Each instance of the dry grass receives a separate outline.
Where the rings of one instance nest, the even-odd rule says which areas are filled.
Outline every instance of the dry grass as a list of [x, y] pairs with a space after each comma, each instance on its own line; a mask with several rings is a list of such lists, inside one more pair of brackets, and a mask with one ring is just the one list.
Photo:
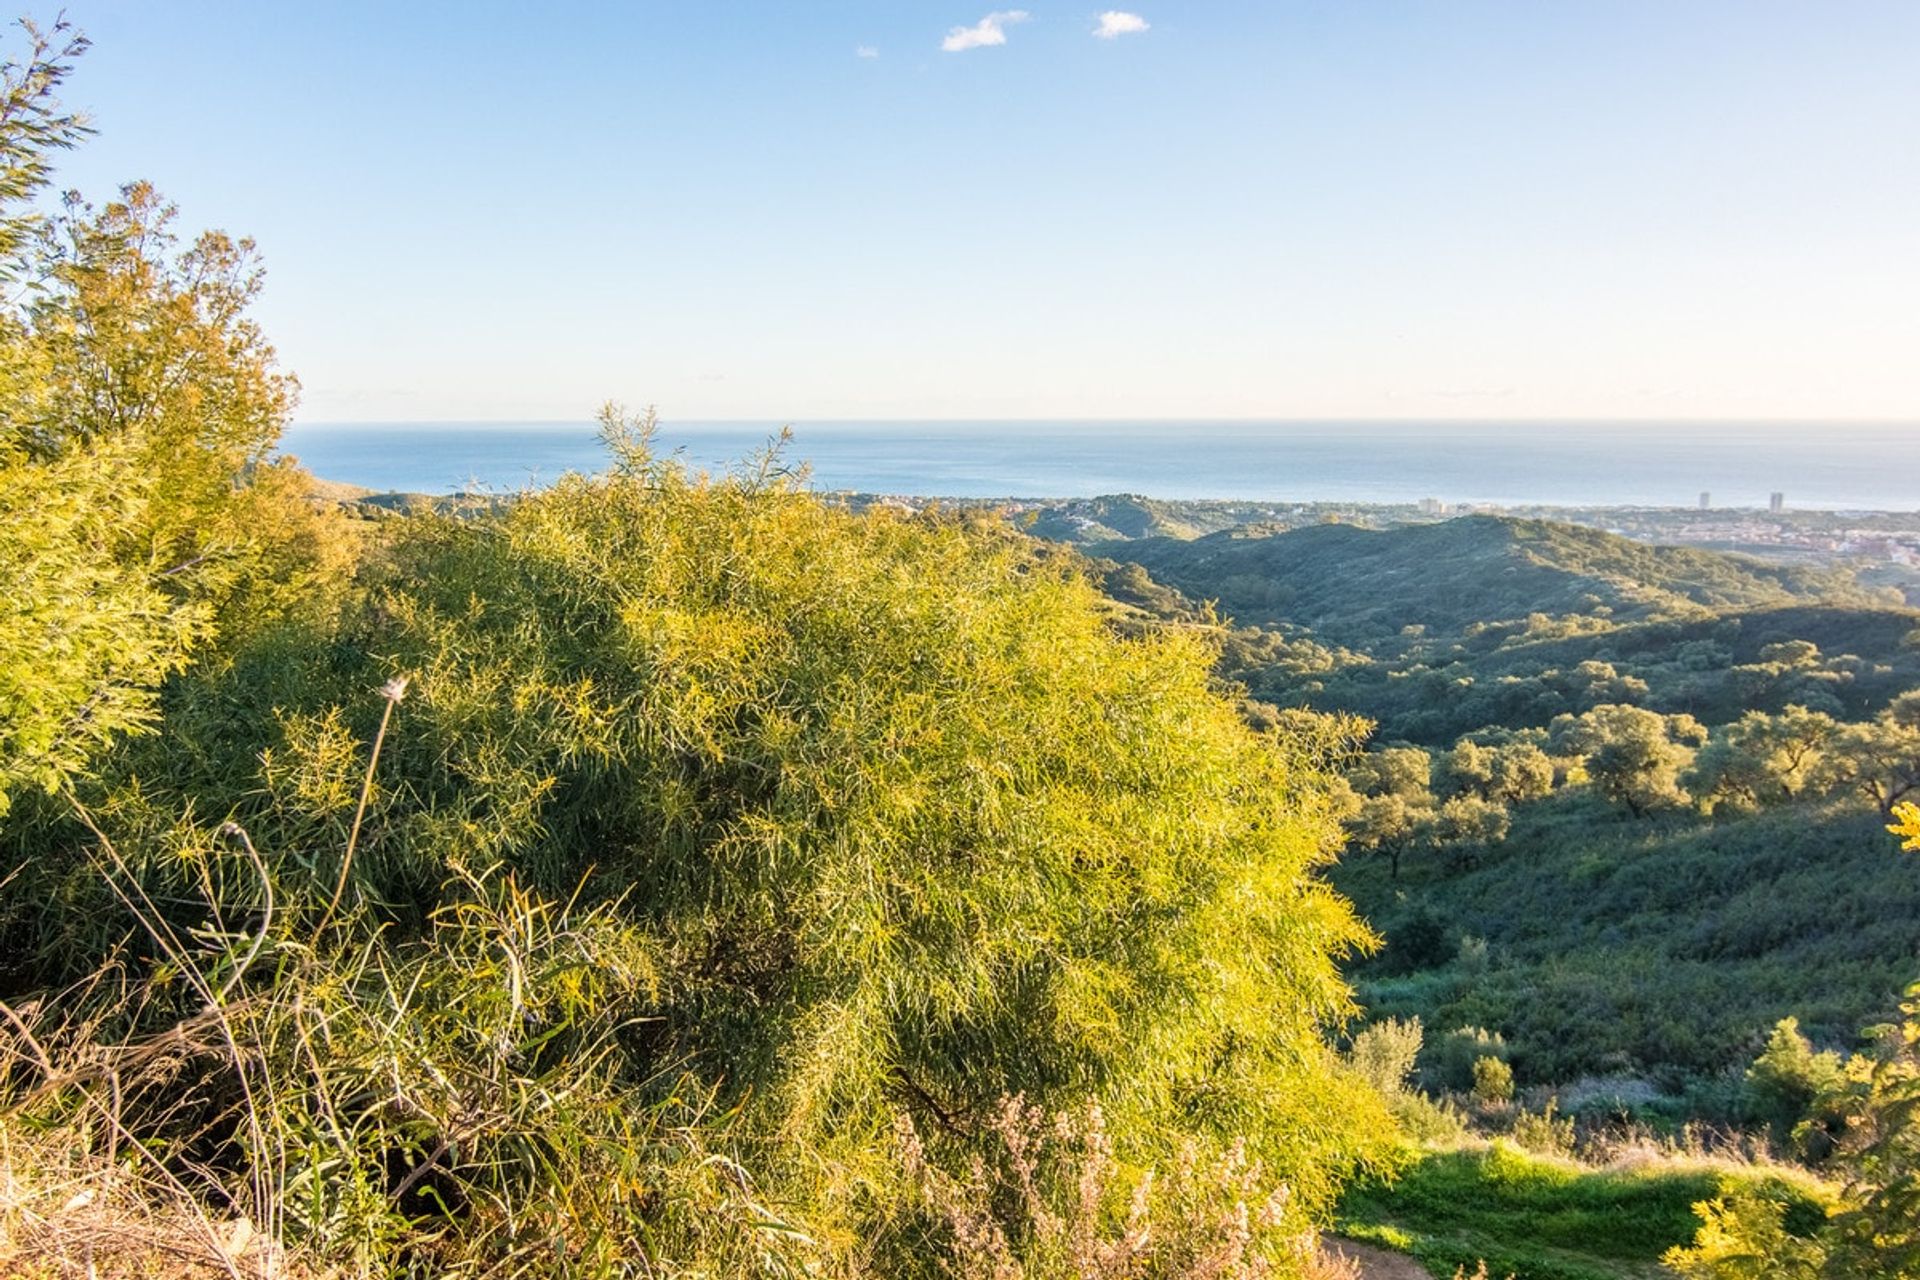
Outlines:
[[40, 1138], [0, 1128], [0, 1275], [20, 1280], [305, 1280], [317, 1274], [293, 1261], [245, 1216], [216, 1221], [192, 1199], [105, 1158], [77, 1151], [69, 1135]]
[[946, 1272], [957, 1280], [1137, 1280], [1148, 1276], [1177, 1280], [1364, 1280], [1358, 1264], [1328, 1248], [1289, 1211], [1289, 1194], [1238, 1141], [1208, 1157], [1189, 1142], [1162, 1168], [1129, 1168], [1117, 1159], [1099, 1107], [1050, 1114], [1017, 1096], [1001, 1099], [988, 1125], [996, 1148], [992, 1160], [976, 1156], [966, 1178], [950, 1177], [928, 1162], [919, 1136], [904, 1115], [896, 1129], [901, 1161], [949, 1238]]

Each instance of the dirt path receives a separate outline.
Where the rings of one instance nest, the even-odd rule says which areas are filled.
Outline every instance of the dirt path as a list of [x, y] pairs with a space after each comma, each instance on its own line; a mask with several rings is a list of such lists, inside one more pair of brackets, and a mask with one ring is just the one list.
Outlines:
[[1373, 1246], [1328, 1235], [1324, 1241], [1328, 1251], [1346, 1258], [1358, 1265], [1363, 1280], [1433, 1280], [1426, 1268], [1410, 1257]]

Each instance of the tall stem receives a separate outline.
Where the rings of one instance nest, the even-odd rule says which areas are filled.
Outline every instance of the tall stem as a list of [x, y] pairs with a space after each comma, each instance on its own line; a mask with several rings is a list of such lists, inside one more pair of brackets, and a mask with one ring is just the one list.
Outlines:
[[316, 936], [330, 923], [341, 900], [348, 880], [363, 820], [369, 801], [379, 757], [394, 707], [405, 694], [407, 681], [403, 676], [388, 682], [381, 690], [386, 702], [372, 747], [349, 836], [331, 899], [314, 931]]

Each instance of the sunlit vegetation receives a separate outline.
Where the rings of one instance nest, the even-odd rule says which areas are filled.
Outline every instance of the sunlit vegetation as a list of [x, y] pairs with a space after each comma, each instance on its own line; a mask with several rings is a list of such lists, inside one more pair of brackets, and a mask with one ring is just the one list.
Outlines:
[[[1663, 1257], [1690, 1277], [1913, 1275], [1909, 1242], [1920, 1211], [1912, 1192], [1911, 1020], [1888, 1030], [1920, 963], [1920, 873], [1893, 853], [1885, 830], [1920, 843], [1911, 799], [1920, 789], [1920, 614], [1842, 573], [1634, 543], [1590, 529], [1478, 517], [1378, 531], [1343, 526], [1237, 530], [1180, 540], [1169, 527], [1099, 544], [1110, 592], [1176, 626], [1221, 629], [1220, 676], [1246, 692], [1248, 721], [1277, 732], [1291, 706], [1359, 716], [1374, 726], [1364, 752], [1337, 762], [1349, 853], [1329, 876], [1387, 936], [1385, 949], [1351, 968], [1370, 1019], [1349, 1052], [1432, 1154], [1407, 1180], [1371, 1183], [1347, 1201], [1354, 1230], [1421, 1256], [1441, 1276], [1481, 1260], [1522, 1277], [1644, 1275]], [[1533, 1150], [1592, 1161], [1626, 1134], [1794, 1162], [1827, 1179], [1833, 1222], [1746, 1183], [1659, 1166], [1632, 1194], [1660, 1186], [1662, 1203], [1599, 1209], [1626, 1184], [1592, 1168], [1526, 1180], [1542, 1197], [1518, 1210], [1467, 1173], [1489, 1163], [1468, 1134], [1522, 1136]], [[1561, 1211], [1589, 1234], [1559, 1240]]]
[[1255, 731], [1214, 681], [1208, 633], [1122, 626], [1083, 565], [986, 517], [849, 513], [797, 487], [774, 456], [709, 479], [651, 452], [649, 420], [606, 412], [607, 471], [507, 503], [356, 516], [271, 452], [297, 390], [248, 314], [262, 281], [249, 244], [215, 233], [177, 240], [172, 210], [148, 185], [37, 217], [51, 157], [84, 131], [55, 95], [81, 44], [56, 29], [7, 70], [0, 136], [8, 275], [35, 282], [0, 328], [0, 610], [0, 1179], [0, 1270], [141, 1274], [165, 1257], [180, 1274], [1300, 1276], [1320, 1269], [1315, 1237], [1347, 1180], [1395, 1159], [1387, 1103], [1329, 1047], [1356, 1010], [1337, 966], [1377, 940], [1317, 875], [1340, 841], [1330, 754], [1352, 750], [1340, 724], [1297, 716], [1289, 736]]
[[[1641, 544], [1548, 522], [1475, 518], [1394, 530], [1227, 528], [1145, 499], [1095, 500], [1016, 527], [986, 511], [858, 509], [809, 493], [772, 453], [709, 477], [654, 453], [651, 417], [605, 410], [606, 471], [505, 500], [368, 502], [316, 482], [274, 450], [298, 390], [249, 314], [264, 281], [249, 241], [183, 233], [152, 186], [46, 205], [52, 161], [87, 132], [57, 94], [83, 40], [32, 30], [0, 86], [0, 272], [24, 285], [0, 313], [0, 1070], [0, 1269], [12, 1274], [623, 1276], [1302, 1277], [1339, 1274], [1317, 1245], [1329, 1225], [1433, 1267], [1534, 1280], [1920, 1275], [1920, 1008], [1899, 1002], [1920, 947], [1920, 808], [1920, 615], [1846, 574]], [[1093, 559], [1044, 539], [1116, 535]]]

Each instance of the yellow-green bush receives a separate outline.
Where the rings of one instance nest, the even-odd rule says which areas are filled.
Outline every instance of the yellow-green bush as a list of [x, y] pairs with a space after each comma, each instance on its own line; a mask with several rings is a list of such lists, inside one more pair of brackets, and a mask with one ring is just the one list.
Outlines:
[[[1333, 961], [1369, 935], [1312, 873], [1335, 840], [1325, 778], [1284, 742], [1252, 732], [1210, 683], [1208, 647], [1183, 632], [1117, 639], [1081, 570], [988, 522], [846, 513], [769, 474], [707, 481], [659, 459], [615, 420], [612, 474], [568, 479], [492, 518], [406, 517], [339, 627], [276, 628], [171, 687], [164, 736], [127, 745], [93, 793], [115, 859], [103, 868], [96, 836], [41, 812], [13, 834], [35, 863], [14, 887], [12, 930], [46, 981], [117, 954], [150, 986], [122, 1029], [144, 1035], [207, 1004], [165, 945], [115, 942], [156, 924], [162, 937], [202, 940], [195, 965], [216, 976], [261, 953], [234, 994], [233, 1037], [272, 1066], [266, 1137], [232, 1134], [245, 1170], [257, 1144], [299, 1177], [283, 1207], [293, 1235], [370, 1259], [406, 1246], [380, 1179], [428, 1162], [452, 1209], [438, 1248], [511, 1248], [516, 1231], [549, 1230], [550, 1169], [565, 1169], [589, 1200], [651, 1175], [629, 1155], [608, 1174], [581, 1152], [719, 1150], [822, 1265], [905, 1267], [939, 1226], [912, 1213], [891, 1139], [898, 1116], [912, 1116], [933, 1159], [963, 1166], [1005, 1095], [1060, 1111], [1099, 1101], [1120, 1158], [1139, 1166], [1242, 1135], [1278, 1184], [1297, 1233], [1391, 1128], [1378, 1098], [1324, 1046], [1351, 1006]], [[350, 866], [344, 864], [383, 679], [413, 681], [393, 718]], [[494, 918], [506, 892], [545, 925], [511, 948], [447, 922]], [[527, 953], [564, 918], [573, 960], [520, 973], [497, 957]], [[623, 1210], [592, 1210], [612, 1240], [661, 1218], [657, 1200], [637, 1191]], [[262, 852], [266, 880], [217, 824], [232, 816]], [[328, 1103], [294, 1077], [361, 1081]], [[661, 1255], [721, 1246], [669, 1231]], [[581, 1099], [537, 1100], [575, 1078]]]
[[[967, 1170], [1011, 1095], [1062, 1115], [1098, 1104], [1128, 1186], [1152, 1163], [1218, 1159], [1261, 1173], [1272, 1264], [1291, 1270], [1345, 1175], [1379, 1155], [1390, 1124], [1379, 1098], [1325, 1046], [1352, 1008], [1335, 962], [1371, 936], [1313, 873], [1339, 838], [1324, 761], [1348, 730], [1251, 731], [1211, 682], [1212, 649], [1191, 631], [1120, 637], [1083, 569], [990, 521], [846, 513], [763, 468], [713, 482], [651, 455], [644, 426], [609, 416], [612, 470], [464, 518], [404, 515], [365, 547], [271, 451], [296, 390], [247, 312], [262, 282], [250, 243], [213, 232], [176, 245], [173, 210], [144, 183], [45, 220], [19, 210], [47, 180], [46, 156], [85, 130], [53, 97], [77, 46], [34, 38], [31, 56], [0, 71], [0, 265], [44, 284], [0, 318], [0, 569], [16, 596], [0, 609], [0, 853], [0, 1147], [65, 1151], [112, 1186], [154, 1188], [173, 1217], [242, 1215], [295, 1257], [358, 1274], [933, 1274], [956, 1246], [895, 1142], [903, 1120], [924, 1135], [922, 1172]], [[1044, 1242], [1008, 1218], [1006, 1244], [1032, 1277], [1059, 1272]], [[1239, 1211], [1228, 1194], [1180, 1229], [1196, 1251]]]

